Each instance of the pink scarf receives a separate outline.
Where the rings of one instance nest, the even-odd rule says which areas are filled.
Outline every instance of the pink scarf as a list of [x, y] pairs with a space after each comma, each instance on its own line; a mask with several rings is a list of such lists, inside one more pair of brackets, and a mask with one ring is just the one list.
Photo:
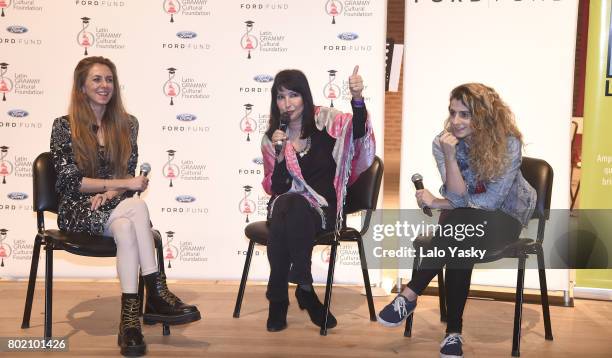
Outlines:
[[[336, 172], [334, 178], [334, 186], [337, 200], [336, 223], [336, 233], [342, 226], [343, 208], [346, 195], [346, 188], [356, 181], [360, 174], [370, 167], [375, 155], [375, 140], [369, 116], [366, 121], [366, 134], [359, 139], [353, 140], [352, 115], [341, 112], [333, 108], [323, 107], [315, 107], [315, 122], [318, 130], [326, 129], [328, 134], [336, 140], [332, 153], [336, 166]], [[323, 228], [325, 226], [325, 216], [321, 208], [328, 206], [327, 201], [307, 184], [302, 175], [295, 149], [290, 145], [286, 145], [284, 149], [284, 155], [288, 171], [293, 179], [292, 186], [288, 192], [301, 194], [321, 216]], [[264, 177], [262, 184], [265, 191], [270, 195], [274, 194], [271, 189], [272, 181], [272, 176], [276, 163], [274, 146], [268, 136], [263, 135], [261, 147], [264, 164]]]

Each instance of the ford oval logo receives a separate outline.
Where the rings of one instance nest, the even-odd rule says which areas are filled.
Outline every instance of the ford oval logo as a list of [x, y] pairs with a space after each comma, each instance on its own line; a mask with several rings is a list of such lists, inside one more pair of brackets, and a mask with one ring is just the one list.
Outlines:
[[197, 37], [197, 33], [190, 31], [179, 31], [181, 32], [177, 32], [176, 36], [182, 39], [192, 39], [196, 37]]
[[182, 121], [188, 122], [191, 121], [195, 121], [197, 118], [197, 116], [193, 114], [185, 113], [181, 113], [183, 114], [178, 114], [176, 117], [177, 120]]
[[350, 41], [355, 40], [359, 37], [358, 34], [350, 32], [344, 32], [337, 35], [337, 38], [341, 40]]
[[263, 165], [263, 157], [255, 157], [257, 158], [253, 158], [252, 162], [259, 165]]
[[177, 202], [184, 203], [190, 203], [195, 201], [196, 199], [195, 197], [188, 195], [180, 195], [175, 198]]
[[12, 200], [24, 200], [28, 198], [28, 196], [26, 193], [20, 192], [12, 192], [8, 194], [7, 193], [7, 197]]
[[14, 118], [21, 118], [26, 117], [30, 114], [25, 110], [17, 109], [12, 109], [14, 110], [10, 110], [6, 113], [10, 116]]
[[28, 32], [28, 30], [26, 27], [17, 25], [11, 25], [6, 28], [7, 31], [14, 34], [20, 34]]
[[272, 75], [265, 74], [261, 74], [254, 76], [253, 80], [254, 79], [256, 82], [265, 83], [273, 82], [274, 78]]

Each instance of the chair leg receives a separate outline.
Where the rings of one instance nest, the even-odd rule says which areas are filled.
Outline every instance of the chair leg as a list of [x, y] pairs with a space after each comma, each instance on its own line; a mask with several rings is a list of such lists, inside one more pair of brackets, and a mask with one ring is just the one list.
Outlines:
[[323, 324], [320, 330], [320, 335], [325, 336], [327, 335], [327, 322], [329, 314], [331, 302], [332, 290], [334, 275], [336, 257], [338, 242], [331, 244], [330, 262], [329, 263], [327, 281], [325, 295], [324, 306], [324, 310], [325, 314]]
[[52, 336], [52, 300], [53, 278], [53, 246], [47, 243], [45, 246], [46, 253], [45, 272], [45, 296], [44, 331], [44, 338], [49, 340]]
[[239, 289], [233, 314], [233, 318], [239, 318], [244, 294], [249, 271], [254, 249], [255, 243], [254, 241], [250, 240], [246, 257]]
[[[163, 248], [163, 244], [161, 240], [155, 239], [155, 245], [157, 254], [158, 270], [160, 275], [165, 275], [164, 263]], [[142, 315], [143, 310], [142, 308], [144, 301], [144, 280], [141, 278], [139, 278], [139, 294], [141, 298], [140, 303], [140, 314]], [[166, 336], [170, 335], [170, 326], [166, 323], [162, 323], [162, 335]], [[156, 233], [159, 235], [159, 232]]]
[[512, 356], [516, 357], [520, 357], [520, 342], [521, 332], [522, 312], [523, 296], [524, 286], [525, 264], [526, 258], [522, 256], [519, 260], [517, 275], [516, 295], [515, 302], [514, 324], [513, 333]]
[[158, 240], [154, 240], [156, 241], [156, 249], [157, 255], [158, 269], [160, 274], [165, 274], [164, 261], [163, 244], [161, 240], [162, 239]]
[[144, 281], [142, 275], [142, 273], [140, 273], [138, 279], [138, 287], [139, 307], [139, 316], [143, 316], [143, 312], [144, 298], [145, 300], [144, 293]]
[[[404, 335], [406, 337], [411, 337], [412, 328], [413, 324], [413, 319], [415, 312], [412, 313], [414, 314], [412, 314], [407, 317], [405, 326]], [[418, 256], [415, 256], [414, 260], [413, 261], [413, 265], [411, 278], [414, 279], [416, 272], [416, 270], [418, 266], [419, 260]], [[401, 287], [398, 287], [398, 293], [401, 293], [402, 289]]]
[[541, 295], [541, 302], [543, 315], [543, 319], [545, 328], [545, 340], [553, 340], [552, 330], [550, 316], [548, 295], [544, 258], [541, 246], [537, 253], [538, 265], [539, 278]]
[[27, 291], [23, 317], [21, 328], [24, 329], [30, 327], [30, 321], [33, 299], [34, 292], [36, 281], [38, 265], [39, 261], [40, 251], [42, 239], [38, 234], [35, 238], [31, 262], [31, 267], [30, 271]]
[[446, 296], [446, 292], [444, 274], [443, 268], [439, 270], [438, 277], [438, 289], [439, 299], [440, 321], [443, 322], [447, 322], [447, 315]]
[[370, 315], [370, 320], [374, 322], [376, 321], [376, 315], [374, 306], [372, 293], [369, 276], [368, 268], [364, 249], [362, 239], [360, 236], [357, 241], [360, 258], [360, 260], [363, 277], [366, 294], [367, 301]]

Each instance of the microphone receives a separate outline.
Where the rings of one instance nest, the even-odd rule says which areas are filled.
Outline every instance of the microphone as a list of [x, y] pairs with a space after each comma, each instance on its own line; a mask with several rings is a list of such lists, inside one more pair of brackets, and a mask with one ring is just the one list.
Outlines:
[[[140, 169], [140, 176], [142, 176], [147, 177], [151, 170], [151, 166], [149, 163], [145, 162], [141, 164]], [[139, 197], [142, 192], [140, 190], [136, 192], [138, 195]]]
[[[283, 113], [282, 113], [280, 117], [279, 130], [286, 132], [288, 125], [290, 121], [290, 117], [289, 113], [285, 112]], [[283, 141], [278, 141], [274, 144], [276, 156], [278, 156], [280, 153], [282, 149], [283, 145]]]
[[[421, 174], [417, 173], [415, 173], [411, 178], [416, 190], [420, 190], [424, 189], [423, 182], [423, 178]], [[424, 205], [422, 209], [424, 213], [430, 217], [432, 217], [432, 213], [431, 208], [425, 206]]]
[[149, 163], [145, 162], [146, 163], [142, 163], [140, 167], [140, 175], [143, 176], [147, 177], [151, 170], [151, 166]]

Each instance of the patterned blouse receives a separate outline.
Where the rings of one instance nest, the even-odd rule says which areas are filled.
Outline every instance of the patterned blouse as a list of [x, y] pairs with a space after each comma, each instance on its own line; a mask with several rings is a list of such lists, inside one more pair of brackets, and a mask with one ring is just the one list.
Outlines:
[[[133, 194], [128, 191], [109, 200], [96, 210], [92, 212], [90, 198], [97, 193], [83, 193], [79, 191], [84, 176], [78, 168], [73, 151], [70, 125], [67, 115], [54, 120], [51, 136], [50, 146], [54, 168], [57, 174], [56, 190], [60, 195], [58, 211], [58, 227], [62, 230], [73, 232], [84, 232], [96, 235], [103, 235], [104, 227], [111, 213], [122, 200]], [[138, 156], [137, 140], [138, 130], [138, 120], [130, 115], [130, 138], [132, 150], [128, 163], [128, 174], [135, 175]], [[103, 154], [104, 148], [100, 147], [98, 153], [99, 167], [96, 178], [105, 179], [112, 179], [114, 174], [110, 172], [109, 164], [105, 159]]]

